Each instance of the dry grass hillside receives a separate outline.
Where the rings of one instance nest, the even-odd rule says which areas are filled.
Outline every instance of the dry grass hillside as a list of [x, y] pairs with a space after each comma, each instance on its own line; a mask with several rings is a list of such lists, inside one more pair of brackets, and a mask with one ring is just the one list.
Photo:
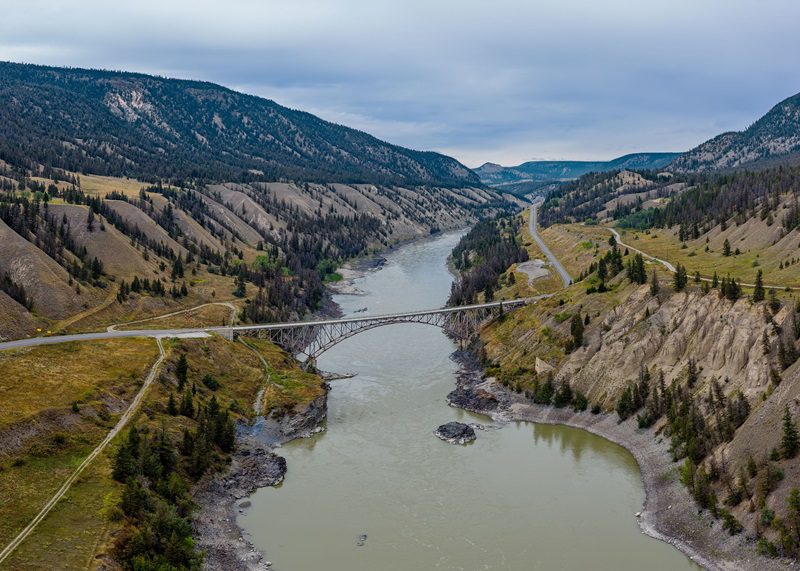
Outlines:
[[[0, 272], [8, 272], [11, 282], [4, 285], [2, 302], [9, 312], [0, 322], [0, 338], [18, 338], [44, 331], [84, 331], [102, 329], [111, 324], [137, 320], [232, 297], [240, 264], [246, 264], [251, 284], [239, 295], [251, 296], [278, 272], [296, 292], [285, 291], [269, 300], [286, 318], [297, 318], [303, 313], [294, 300], [318, 285], [302, 283], [293, 276], [305, 265], [315, 274], [323, 263], [329, 272], [347, 258], [380, 249], [399, 241], [465, 225], [484, 212], [491, 213], [503, 203], [495, 192], [483, 189], [409, 188], [360, 185], [296, 183], [213, 184], [193, 190], [166, 186], [151, 186], [136, 180], [71, 173], [56, 173], [51, 180], [40, 176], [5, 182], [2, 204], [14, 204], [24, 199], [38, 224], [34, 231], [14, 232], [15, 224], [0, 222], [0, 235], [5, 245], [0, 254]], [[161, 292], [119, 290], [135, 281], [161, 282]], [[33, 304], [33, 314], [7, 296], [19, 285]], [[179, 256], [185, 271], [176, 277], [173, 267]], [[45, 194], [51, 193], [47, 209], [38, 208]], [[99, 272], [91, 268], [95, 257], [100, 263]], [[320, 273], [317, 279], [319, 283], [328, 275]], [[312, 278], [307, 273], [302, 279], [306, 283]], [[302, 302], [314, 308], [314, 300]]]
[[[51, 319], [60, 319], [80, 311], [102, 300], [103, 294], [92, 287], [83, 287], [78, 295], [74, 285], [70, 285], [67, 271], [35, 245], [18, 234], [0, 220], [0, 270], [8, 273], [12, 280], [24, 287], [28, 295], [32, 298], [34, 314]], [[5, 334], [0, 330], [0, 336]]]
[[137, 275], [149, 275], [158, 271], [158, 265], [155, 260], [145, 261], [137, 249], [130, 243], [130, 239], [110, 225], [104, 223], [102, 230], [98, 225], [93, 230], [89, 230], [86, 222], [89, 208], [84, 206], [65, 204], [54, 204], [49, 207], [50, 212], [58, 219], [64, 217], [68, 220], [73, 238], [79, 246], [85, 247], [90, 258], [97, 258], [101, 261], [106, 272], [117, 277], [130, 280]]
[[[5, 545], [23, 528], [80, 462], [105, 436], [135, 394], [158, 353], [154, 340], [116, 340], [65, 344], [0, 352], [0, 543]], [[82, 568], [92, 558], [94, 545], [109, 523], [104, 506], [109, 489], [97, 489], [92, 482], [96, 471], [109, 472], [108, 460], [101, 460], [81, 480], [89, 485], [74, 490], [62, 506], [69, 506], [68, 517], [48, 521], [39, 533], [48, 547], [30, 555], [30, 559], [13, 559], [6, 564], [8, 569], [58, 568]], [[60, 528], [65, 545], [58, 546], [52, 542]], [[91, 498], [83, 493], [91, 489]]]
[[[139, 386], [158, 353], [154, 340], [124, 339], [48, 346], [0, 353], [0, 542], [4, 545], [26, 524], [90, 450], [104, 437]], [[180, 443], [184, 429], [194, 429], [197, 421], [181, 415], [171, 416], [166, 409], [170, 394], [177, 395], [176, 365], [181, 355], [188, 357], [187, 388], [196, 387], [195, 405], [209, 402], [212, 396], [225, 408], [231, 407], [237, 418], [245, 422], [253, 417], [256, 397], [264, 393], [264, 411], [298, 411], [323, 392], [320, 377], [303, 372], [287, 354], [266, 341], [251, 340], [250, 347], [216, 337], [165, 341], [167, 356], [133, 423], [153, 433], [164, 427], [172, 443]], [[124, 433], [86, 469], [64, 498], [1, 567], [15, 570], [120, 568], [112, 558], [112, 550], [125, 523], [117, 507], [124, 486], [111, 478], [115, 449], [125, 438]], [[218, 383], [213, 390], [208, 387], [208, 375]]]
[[[697, 271], [704, 277], [711, 277], [715, 271], [720, 277], [728, 274], [746, 283], [752, 283], [759, 268], [763, 271], [766, 283], [781, 286], [799, 287], [800, 281], [800, 234], [794, 231], [787, 232], [775, 217], [754, 216], [739, 224], [729, 221], [724, 227], [718, 223], [696, 239], [689, 237], [681, 243], [679, 238], [680, 228], [676, 226], [668, 229], [653, 229], [645, 231], [620, 230], [624, 241], [645, 252], [676, 264], [681, 262], [692, 275]], [[787, 211], [793, 199], [785, 196], [778, 209], [779, 213]], [[732, 255], [724, 256], [724, 244], [727, 239]]]

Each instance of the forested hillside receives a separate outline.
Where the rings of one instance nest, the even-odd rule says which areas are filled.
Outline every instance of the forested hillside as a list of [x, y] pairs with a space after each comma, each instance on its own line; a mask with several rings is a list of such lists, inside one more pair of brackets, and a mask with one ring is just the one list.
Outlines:
[[238, 318], [253, 321], [296, 319], [321, 307], [325, 281], [337, 279], [336, 268], [346, 260], [411, 238], [461, 226], [512, 207], [501, 195], [481, 185], [475, 174], [450, 157], [393, 146], [364, 133], [206, 82], [174, 80], [140, 74], [0, 63], [0, 236], [5, 242], [0, 257], [0, 337], [11, 338], [46, 331], [86, 330], [219, 300], [238, 300]]
[[389, 246], [401, 240], [459, 226], [510, 206], [485, 189], [413, 188], [311, 183], [227, 183], [198, 186], [148, 185], [127, 180], [49, 171], [52, 178], [21, 176], [17, 169], [7, 168], [0, 172], [0, 233], [5, 245], [0, 251], [0, 337], [11, 338], [33, 333], [35, 329], [86, 330], [217, 300], [240, 299], [239, 319], [254, 321], [297, 319], [321, 306], [324, 280], [336, 279], [335, 269], [349, 258]]
[[483, 183], [495, 186], [512, 186], [521, 183], [534, 183], [541, 185], [556, 181], [565, 181], [574, 179], [591, 172], [596, 173], [628, 169], [633, 170], [655, 170], [663, 168], [672, 162], [681, 153], [665, 153], [638, 153], [626, 155], [609, 161], [530, 161], [516, 166], [506, 167], [491, 163], [487, 163], [474, 170]]
[[415, 151], [386, 143], [365, 133], [323, 120], [308, 113], [289, 109], [270, 100], [242, 94], [211, 83], [171, 79], [131, 73], [0, 63], [0, 161], [32, 168], [38, 164], [73, 171], [105, 175], [135, 177], [147, 180], [275, 181], [285, 179], [321, 182], [429, 185], [456, 187], [481, 185], [477, 176], [457, 161], [439, 153]]
[[743, 131], [723, 133], [705, 142], [677, 158], [668, 168], [675, 172], [691, 172], [740, 168], [745, 166], [754, 167], [774, 159], [785, 158], [800, 151], [800, 93], [777, 104], [765, 115]]
[[578, 180], [560, 185], [551, 191], [547, 196], [540, 213], [540, 222], [544, 227], [554, 223], [587, 221], [593, 223], [615, 216], [621, 209], [626, 212], [632, 209], [661, 204], [668, 198], [685, 190], [688, 181], [693, 180], [686, 176], [679, 177], [645, 172], [619, 171], [612, 171], [604, 173], [592, 173], [582, 176]]
[[459, 242], [452, 252], [451, 257], [453, 266], [459, 273], [459, 277], [452, 285], [448, 304], [453, 305], [475, 304], [482, 293], [483, 301], [492, 301], [494, 293], [499, 287], [498, 279], [512, 264], [528, 260], [528, 253], [521, 243], [518, 236], [521, 219], [517, 217], [506, 216], [482, 221], [475, 225]]

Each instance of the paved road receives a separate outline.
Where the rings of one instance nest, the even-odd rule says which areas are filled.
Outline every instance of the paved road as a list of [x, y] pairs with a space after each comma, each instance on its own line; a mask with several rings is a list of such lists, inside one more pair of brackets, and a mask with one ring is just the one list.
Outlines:
[[338, 319], [265, 324], [230, 326], [220, 326], [201, 328], [151, 330], [109, 331], [91, 333], [29, 338], [0, 343], [0, 350], [46, 345], [75, 341], [83, 341], [135, 337], [153, 337], [157, 338], [174, 337], [194, 337], [217, 333], [228, 336], [240, 331], [284, 329], [347, 323], [369, 320], [380, 321], [400, 317], [410, 317], [434, 313], [452, 313], [467, 309], [478, 309], [496, 307], [502, 305], [508, 308], [534, 301], [542, 296], [534, 298], [502, 301], [453, 307], [371, 316], [361, 316]]
[[159, 357], [152, 366], [145, 381], [128, 408], [120, 418], [114, 427], [98, 445], [81, 463], [67, 479], [55, 494], [48, 500], [40, 511], [31, 521], [0, 553], [0, 564], [4, 561], [34, 530], [66, 493], [84, 470], [105, 448], [120, 432], [134, 415], [142, 401], [146, 392], [156, 377], [159, 367], [165, 358], [165, 354], [161, 339], [156, 338], [159, 350]]
[[538, 201], [531, 205], [530, 222], [529, 227], [531, 235], [558, 273], [566, 288], [573, 283], [572, 277], [561, 264], [537, 232], [537, 221], [538, 213], [537, 211], [542, 201]]

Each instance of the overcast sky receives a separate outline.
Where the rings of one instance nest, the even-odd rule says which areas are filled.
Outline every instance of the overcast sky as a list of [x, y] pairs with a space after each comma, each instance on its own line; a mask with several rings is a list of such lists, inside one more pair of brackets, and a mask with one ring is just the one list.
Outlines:
[[722, 131], [744, 128], [778, 102], [800, 90], [800, 0], [544, 0], [326, 0], [112, 1], [4, 0], [0, 25], [0, 60], [128, 70], [212, 81], [363, 130], [396, 144], [449, 153], [473, 168], [488, 160], [508, 165], [534, 159], [608, 159], [628, 152], [685, 150]]

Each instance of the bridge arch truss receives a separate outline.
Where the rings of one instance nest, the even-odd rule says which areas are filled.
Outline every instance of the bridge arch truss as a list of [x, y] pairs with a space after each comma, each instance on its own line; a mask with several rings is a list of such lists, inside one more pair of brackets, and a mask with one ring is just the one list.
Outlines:
[[233, 328], [235, 334], [266, 338], [293, 354], [305, 355], [307, 363], [312, 363], [326, 351], [338, 344], [360, 333], [384, 326], [407, 323], [431, 325], [440, 328], [463, 343], [479, 331], [482, 326], [507, 311], [525, 304], [528, 300], [516, 300], [375, 316], [353, 317], [343, 319], [285, 324], [242, 326]]

